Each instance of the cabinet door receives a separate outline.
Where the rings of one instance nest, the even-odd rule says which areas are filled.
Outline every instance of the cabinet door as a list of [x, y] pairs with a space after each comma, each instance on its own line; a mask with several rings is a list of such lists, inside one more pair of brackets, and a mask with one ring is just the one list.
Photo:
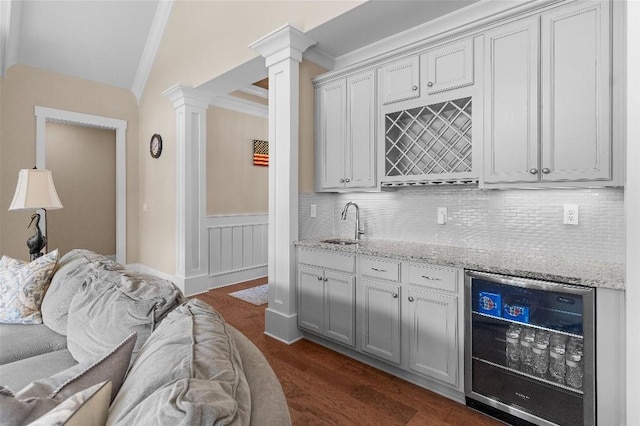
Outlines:
[[322, 333], [323, 312], [324, 298], [324, 289], [323, 272], [321, 269], [304, 266], [299, 266], [298, 271], [298, 326], [319, 334]]
[[341, 79], [316, 88], [316, 104], [318, 133], [316, 139], [316, 165], [318, 172], [316, 176], [318, 180], [318, 189], [332, 189], [344, 187], [345, 171], [346, 106], [346, 79]]
[[363, 279], [360, 287], [362, 294], [361, 316], [362, 320], [362, 350], [383, 359], [399, 364], [400, 360], [400, 304], [401, 298], [399, 285]]
[[409, 316], [409, 366], [411, 370], [455, 386], [458, 386], [458, 367], [459, 363], [457, 297], [422, 290], [410, 289], [407, 300]]
[[466, 86], [473, 84], [473, 41], [471, 37], [463, 41], [447, 45], [427, 52], [421, 56], [421, 69], [425, 73], [426, 89], [428, 94], [433, 94]]
[[382, 67], [381, 77], [382, 79], [381, 85], [382, 89], [382, 104], [388, 104], [408, 99], [416, 98], [420, 96], [419, 68], [419, 58], [417, 55], [411, 57], [393, 62]]
[[347, 78], [347, 129], [346, 186], [356, 188], [375, 187], [375, 98], [374, 71], [370, 71]]
[[579, 3], [556, 9], [542, 16], [542, 65], [542, 153], [543, 181], [565, 181], [611, 179], [611, 99], [609, 78], [611, 73], [609, 9], [609, 1], [579, 2]]
[[485, 95], [484, 182], [490, 183], [509, 182], [539, 182], [538, 164], [539, 160], [538, 109], [538, 55], [539, 17], [534, 17], [503, 26], [485, 35]]
[[325, 271], [324, 335], [329, 338], [334, 340], [351, 346], [355, 346], [355, 276]]

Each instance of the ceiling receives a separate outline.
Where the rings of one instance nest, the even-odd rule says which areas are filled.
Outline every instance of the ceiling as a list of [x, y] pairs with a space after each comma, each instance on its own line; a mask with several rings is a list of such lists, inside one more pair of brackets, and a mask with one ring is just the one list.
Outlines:
[[[0, 73], [4, 74], [11, 65], [18, 63], [132, 90], [139, 99], [141, 94], [173, 3], [168, 0], [99, 0], [85, 1], [53, 0], [0, 0]], [[371, 0], [306, 33], [317, 42], [316, 49], [331, 57], [336, 58], [354, 50], [462, 8], [479, 0]], [[253, 63], [254, 67], [261, 65], [262, 70], [247, 81], [247, 85], [265, 76], [264, 61], [259, 57]], [[207, 89], [215, 86], [214, 81], [201, 86]]]

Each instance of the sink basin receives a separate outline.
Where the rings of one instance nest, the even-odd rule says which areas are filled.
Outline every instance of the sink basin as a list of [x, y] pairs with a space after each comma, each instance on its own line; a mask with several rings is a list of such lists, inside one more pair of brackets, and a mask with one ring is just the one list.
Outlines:
[[320, 242], [325, 243], [343, 245], [351, 245], [356, 244], [359, 242], [355, 240], [337, 239], [326, 239], [328, 240], [323, 240]]

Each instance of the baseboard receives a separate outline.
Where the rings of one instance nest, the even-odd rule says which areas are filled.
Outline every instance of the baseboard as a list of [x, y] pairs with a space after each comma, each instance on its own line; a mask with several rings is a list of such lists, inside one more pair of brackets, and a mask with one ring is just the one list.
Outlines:
[[192, 296], [206, 292], [214, 288], [223, 287], [256, 279], [266, 277], [267, 275], [267, 265], [235, 271], [231, 271], [211, 276], [205, 275], [196, 277], [184, 278], [162, 272], [140, 263], [127, 264], [126, 268], [132, 271], [144, 273], [152, 275], [171, 281], [177, 285], [186, 296]]
[[297, 324], [298, 314], [289, 315], [283, 314], [268, 307], [265, 312], [265, 334], [286, 344], [292, 344], [304, 337], [298, 328]]

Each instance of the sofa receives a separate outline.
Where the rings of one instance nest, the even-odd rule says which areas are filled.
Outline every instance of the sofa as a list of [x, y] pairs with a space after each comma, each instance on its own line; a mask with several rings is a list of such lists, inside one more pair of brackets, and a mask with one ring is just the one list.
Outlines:
[[[33, 421], [64, 410], [71, 400], [92, 401], [103, 398], [103, 418], [93, 424], [122, 425], [188, 425], [207, 424], [290, 425], [291, 421], [281, 385], [264, 356], [249, 339], [230, 325], [209, 305], [197, 299], [187, 300], [172, 282], [149, 275], [128, 271], [121, 265], [91, 251], [78, 249], [70, 252], [57, 261], [40, 307], [41, 324], [0, 323], [0, 424], [46, 424]], [[88, 405], [87, 401], [75, 405]], [[84, 420], [80, 424], [91, 424]]]

